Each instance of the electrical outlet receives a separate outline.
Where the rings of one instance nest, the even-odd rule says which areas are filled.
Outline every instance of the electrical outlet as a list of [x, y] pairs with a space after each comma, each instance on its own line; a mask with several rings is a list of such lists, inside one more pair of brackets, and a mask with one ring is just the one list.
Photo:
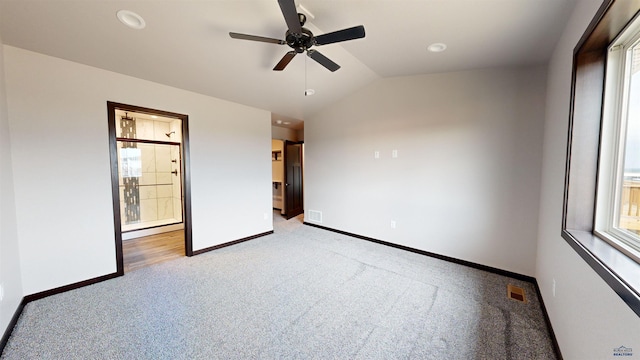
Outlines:
[[392, 220], [390, 224], [391, 229], [395, 229], [396, 227], [396, 221]]
[[264, 213], [263, 218], [264, 216], [264, 220], [268, 220], [268, 213]]
[[556, 295], [556, 282], [555, 277], [552, 281], [552, 292], [554, 298]]
[[396, 149], [392, 150], [392, 158], [398, 158], [398, 151], [399, 150]]
[[4, 297], [4, 285], [2, 284], [0, 284], [0, 302], [2, 302]]
[[374, 157], [375, 159], [379, 159], [380, 157], [380, 152], [378, 151], [374, 151]]

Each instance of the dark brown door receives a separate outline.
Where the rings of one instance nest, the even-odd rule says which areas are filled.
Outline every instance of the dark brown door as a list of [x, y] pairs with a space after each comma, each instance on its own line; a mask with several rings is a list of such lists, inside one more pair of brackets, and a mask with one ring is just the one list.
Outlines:
[[285, 217], [289, 219], [303, 213], [304, 209], [303, 204], [303, 179], [302, 162], [303, 158], [302, 153], [302, 142], [295, 142], [285, 141], [284, 161], [285, 171], [285, 176], [284, 180], [285, 184], [284, 194], [285, 210]]

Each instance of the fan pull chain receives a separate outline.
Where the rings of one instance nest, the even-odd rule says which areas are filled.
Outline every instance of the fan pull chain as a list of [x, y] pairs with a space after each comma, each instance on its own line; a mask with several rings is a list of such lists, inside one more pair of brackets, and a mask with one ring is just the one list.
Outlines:
[[[305, 65], [305, 72], [304, 95], [307, 96], [308, 96], [307, 91], [308, 87], [307, 86], [307, 64], [308, 56], [305, 56], [304, 67]], [[307, 55], [306, 53], [305, 55]]]

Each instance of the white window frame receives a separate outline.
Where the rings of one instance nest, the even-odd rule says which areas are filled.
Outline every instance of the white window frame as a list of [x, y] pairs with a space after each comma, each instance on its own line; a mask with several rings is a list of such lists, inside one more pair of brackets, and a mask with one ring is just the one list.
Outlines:
[[619, 228], [618, 223], [620, 216], [620, 205], [622, 194], [624, 158], [627, 118], [629, 106], [629, 98], [631, 71], [631, 61], [629, 57], [634, 47], [640, 47], [640, 19], [636, 18], [620, 35], [611, 45], [608, 50], [601, 136], [600, 158], [596, 206], [594, 233], [640, 264], [640, 237], [624, 229]]

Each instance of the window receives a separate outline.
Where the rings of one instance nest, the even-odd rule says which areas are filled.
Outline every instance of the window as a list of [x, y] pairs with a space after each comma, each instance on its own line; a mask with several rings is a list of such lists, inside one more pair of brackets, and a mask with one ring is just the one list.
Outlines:
[[605, 91], [603, 114], [598, 188], [595, 233], [636, 261], [640, 262], [640, 20], [635, 20], [608, 48]]
[[640, 239], [631, 220], [637, 217], [637, 190], [631, 190], [637, 182], [636, 175], [639, 154], [638, 147], [638, 104], [640, 97], [638, 67], [637, 63], [640, 49], [640, 20], [633, 21], [640, 12], [640, 1], [604, 0], [603, 4], [576, 46], [574, 53], [570, 116], [569, 120], [565, 184], [562, 225], [562, 237], [587, 264], [606, 282], [635, 313], [640, 317]]

